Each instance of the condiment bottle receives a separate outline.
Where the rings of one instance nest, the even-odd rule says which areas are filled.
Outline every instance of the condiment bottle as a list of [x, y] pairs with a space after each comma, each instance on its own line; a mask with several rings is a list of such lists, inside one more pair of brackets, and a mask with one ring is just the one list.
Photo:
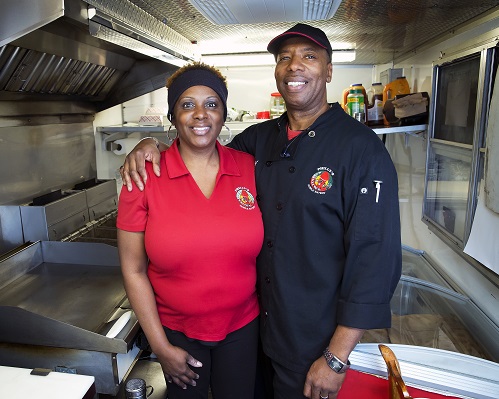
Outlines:
[[383, 92], [383, 101], [385, 102], [389, 99], [393, 99], [396, 95], [405, 94], [410, 94], [410, 90], [408, 82], [406, 77], [402, 76], [389, 83], [384, 87]]
[[272, 119], [277, 118], [282, 115], [285, 111], [285, 104], [284, 100], [279, 92], [273, 92], [275, 93], [271, 93], [270, 108], [270, 118]]
[[347, 103], [347, 98], [350, 93], [350, 90], [355, 89], [361, 89], [364, 96], [364, 104], [367, 104], [368, 97], [365, 89], [361, 83], [352, 83], [348, 88], [344, 89], [342, 95], [343, 102], [342, 106], [348, 114]]
[[[386, 102], [395, 98], [395, 96], [403, 94], [410, 94], [410, 88], [407, 80], [405, 76], [402, 76], [389, 83], [384, 87], [383, 92], [383, 104], [386, 104]], [[384, 116], [384, 126], [390, 126], [390, 124]]]
[[363, 93], [362, 89], [351, 89], [347, 97], [347, 113], [351, 116], [363, 123], [366, 121], [365, 116], [365, 106], [364, 99], [365, 97]]
[[369, 102], [367, 112], [367, 124], [370, 126], [376, 126], [383, 125], [383, 88], [382, 83], [373, 83], [371, 87], [368, 91], [369, 98]]

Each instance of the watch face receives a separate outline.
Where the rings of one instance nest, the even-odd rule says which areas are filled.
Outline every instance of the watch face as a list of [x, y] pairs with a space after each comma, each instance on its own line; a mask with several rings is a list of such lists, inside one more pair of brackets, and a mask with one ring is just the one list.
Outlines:
[[329, 365], [335, 372], [339, 373], [343, 373], [349, 368], [348, 365], [344, 364], [343, 364], [336, 359], [334, 358], [330, 360]]
[[339, 372], [341, 371], [343, 367], [342, 364], [341, 364], [337, 361], [335, 360], [337, 359], [333, 359], [332, 361], [332, 365], [333, 369], [337, 372]]

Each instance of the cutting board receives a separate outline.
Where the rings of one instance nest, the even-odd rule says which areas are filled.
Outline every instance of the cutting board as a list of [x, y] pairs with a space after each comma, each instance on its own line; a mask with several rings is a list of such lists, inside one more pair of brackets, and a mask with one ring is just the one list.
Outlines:
[[3, 397], [11, 399], [25, 399], [29, 398], [46, 399], [91, 399], [95, 397], [94, 377], [82, 375], [52, 372], [45, 376], [35, 375], [31, 375], [31, 369], [0, 366], [0, 385]]

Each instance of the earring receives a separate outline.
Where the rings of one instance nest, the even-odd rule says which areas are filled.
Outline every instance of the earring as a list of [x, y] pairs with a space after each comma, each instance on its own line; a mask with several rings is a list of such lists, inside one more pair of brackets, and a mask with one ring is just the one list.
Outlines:
[[176, 129], [175, 130], [175, 134], [173, 138], [171, 137], [170, 136], [170, 132], [172, 128], [173, 127], [174, 127], [173, 123], [169, 128], [167, 132], [167, 137], [170, 142], [170, 144], [178, 137], [178, 133]]
[[226, 124], [222, 125], [226, 128], [229, 134], [228, 138], [220, 138], [220, 134], [218, 138], [220, 143], [222, 144], [230, 142], [232, 138], [232, 133], [229, 127]]

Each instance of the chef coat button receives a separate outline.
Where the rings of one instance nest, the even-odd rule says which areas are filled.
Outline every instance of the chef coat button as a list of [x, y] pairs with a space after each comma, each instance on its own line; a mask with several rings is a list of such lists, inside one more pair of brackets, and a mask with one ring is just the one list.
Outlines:
[[290, 168], [288, 169], [290, 173], [294, 173], [296, 169], [294, 166], [290, 166], [292, 167], [288, 167]]
[[270, 248], [274, 247], [273, 246], [273, 241], [272, 240], [268, 240], [267, 242], [267, 246]]
[[283, 205], [281, 203], [277, 203], [276, 208], [276, 209], [280, 211], [281, 210], [283, 209]]
[[265, 317], [268, 317], [268, 313], [266, 310], [264, 313]]
[[266, 166], [270, 167], [272, 165], [272, 161], [266, 161]]
[[266, 283], [270, 283], [270, 278], [268, 277], [266, 277], [265, 280]]
[[314, 132], [313, 130], [309, 132], [308, 135], [308, 136], [312, 138], [315, 137], [315, 130]]

